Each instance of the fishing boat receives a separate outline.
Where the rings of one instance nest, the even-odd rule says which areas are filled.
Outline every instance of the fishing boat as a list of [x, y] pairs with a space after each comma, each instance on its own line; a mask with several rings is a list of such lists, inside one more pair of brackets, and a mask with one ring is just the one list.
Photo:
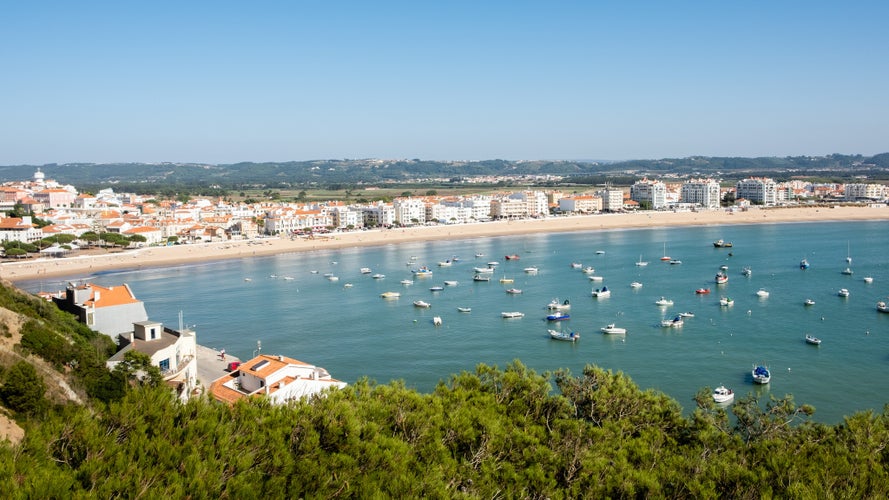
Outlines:
[[804, 269], [809, 269], [810, 265], [807, 259], [805, 258], [804, 258], [800, 261], [799, 265], [800, 269], [806, 270]]
[[551, 338], [551, 339], [563, 341], [574, 342], [579, 339], [580, 335], [574, 332], [560, 332], [552, 329], [548, 329], [548, 332]]
[[885, 313], [889, 313], [889, 304], [888, 304], [884, 301], [881, 301], [877, 302], [876, 307], [877, 311]]
[[805, 337], [805, 341], [810, 344], [815, 345], [820, 345], [822, 341], [818, 338], [810, 334], [806, 334]]
[[420, 308], [427, 308], [431, 307], [431, 304], [422, 300], [417, 300], [413, 302], [413, 306]]
[[838, 290], [837, 294], [840, 298], [841, 297], [845, 298], [850, 296], [850, 293], [848, 289], [842, 288]]
[[762, 288], [756, 292], [756, 295], [760, 298], [768, 298], [770, 294], [769, 292]]
[[673, 305], [673, 301], [662, 296], [662, 297], [655, 302], [656, 305], [664, 307], [667, 306], [671, 306]]
[[400, 297], [400, 293], [398, 292], [387, 291], [380, 294], [380, 297], [385, 299], [389, 299], [396, 298]]
[[626, 328], [618, 327], [613, 323], [601, 328], [600, 331], [604, 334], [610, 334], [619, 335], [626, 334]]
[[562, 321], [570, 319], [570, 315], [564, 312], [558, 311], [554, 313], [546, 316], [546, 321]]
[[595, 289], [592, 293], [592, 297], [597, 298], [606, 298], [611, 296], [611, 292], [608, 288], [603, 286], [601, 289]]
[[458, 281], [452, 280], [446, 280], [445, 282], [444, 280], [444, 285], [449, 286], [456, 286], [460, 283]]
[[633, 288], [640, 288], [644, 285], [640, 282], [636, 281], [632, 282], [631, 281], [630, 287]]
[[720, 271], [715, 276], [715, 283], [719, 285], [727, 283], [729, 279], [728, 275], [724, 272]]
[[520, 258], [518, 254], [510, 254], [503, 257], [507, 260], [519, 260]]
[[473, 277], [473, 281], [478, 282], [489, 282], [490, 280], [491, 279], [489, 275], [479, 274], [475, 274]]
[[515, 288], [510, 288], [506, 290], [507, 295], [508, 294], [521, 294], [523, 290]]
[[524, 317], [524, 313], [516, 311], [512, 311], [510, 312], [501, 312], [501, 317], [509, 319], [514, 318], [520, 318]]
[[734, 243], [724, 241], [723, 239], [720, 239], [713, 242], [714, 247], [719, 248], [728, 247], [732, 247]]
[[770, 381], [770, 371], [766, 366], [762, 365], [755, 365], [751, 372], [753, 379], [754, 383], [761, 384], [768, 384]]
[[428, 277], [432, 276], [433, 272], [428, 267], [424, 266], [421, 267], [412, 271], [416, 277]]
[[727, 388], [723, 386], [718, 386], [714, 391], [712, 396], [715, 403], [726, 403], [732, 401], [734, 398], [734, 394], [732, 390]]
[[742, 275], [746, 277], [750, 277], [752, 275], [752, 271], [750, 267], [744, 267], [741, 273]]
[[681, 316], [677, 315], [672, 319], [665, 319], [661, 321], [661, 326], [669, 328], [676, 328], [684, 326], [684, 321]]
[[457, 307], [458, 312], [465, 313], [469, 313], [472, 311], [471, 307]]
[[804, 301], [804, 305], [807, 306], [811, 306], [815, 305], [815, 301], [813, 299], [809, 298], [808, 298]]
[[727, 307], [731, 306], [734, 304], [734, 300], [732, 298], [728, 297], [722, 297], [724, 298], [720, 298], [720, 306]]
[[700, 295], [704, 294], [708, 294], [712, 292], [711, 291], [709, 288], [700, 288], [695, 290], [695, 293]]
[[547, 309], [552, 310], [565, 310], [570, 309], [571, 305], [569, 299], [565, 299], [562, 303], [558, 299], [554, 299], [547, 305]]

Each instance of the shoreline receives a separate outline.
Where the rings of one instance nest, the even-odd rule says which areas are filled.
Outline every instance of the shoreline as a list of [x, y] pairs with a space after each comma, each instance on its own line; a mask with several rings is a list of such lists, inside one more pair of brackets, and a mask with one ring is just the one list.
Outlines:
[[271, 237], [252, 240], [237, 240], [145, 248], [100, 254], [42, 258], [0, 263], [0, 278], [12, 283], [45, 277], [58, 277], [120, 269], [167, 267], [190, 263], [332, 249], [396, 244], [447, 239], [467, 239], [547, 232], [552, 233], [623, 229], [647, 229], [678, 226], [709, 226], [811, 222], [889, 220], [889, 207], [835, 206], [752, 208], [746, 211], [648, 212], [584, 215], [463, 224], [365, 230], [317, 236], [313, 239], [302, 237], [291, 238]]

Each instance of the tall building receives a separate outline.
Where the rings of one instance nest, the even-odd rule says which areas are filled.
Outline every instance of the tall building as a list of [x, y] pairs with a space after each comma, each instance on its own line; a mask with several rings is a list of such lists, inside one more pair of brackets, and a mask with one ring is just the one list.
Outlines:
[[600, 192], [599, 195], [603, 200], [602, 209], [606, 211], [617, 212], [623, 210], [624, 197], [624, 193], [622, 190], [612, 189], [607, 189]]
[[767, 178], [746, 178], [737, 182], [736, 187], [736, 199], [745, 199], [755, 204], [759, 204], [767, 206], [774, 206], [777, 202], [777, 184], [774, 180]]
[[667, 207], [666, 194], [666, 186], [663, 182], [650, 180], [643, 178], [632, 185], [630, 189], [630, 199], [642, 204], [647, 204], [652, 209], [658, 210]]
[[707, 209], [719, 209], [721, 200], [719, 183], [712, 179], [693, 179], [683, 183], [680, 189], [680, 202], [695, 204]]

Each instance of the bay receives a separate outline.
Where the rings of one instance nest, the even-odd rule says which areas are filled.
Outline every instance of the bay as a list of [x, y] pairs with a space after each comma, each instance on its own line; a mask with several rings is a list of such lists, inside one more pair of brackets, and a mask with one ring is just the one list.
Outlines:
[[[452, 374], [473, 370], [480, 363], [503, 367], [516, 359], [540, 373], [565, 367], [578, 376], [587, 363], [628, 374], [640, 387], [659, 390], [675, 398], [688, 412], [695, 406], [692, 397], [700, 387], [726, 385], [738, 394], [793, 395], [797, 404], [813, 404], [816, 420], [834, 424], [853, 412], [871, 409], [881, 412], [888, 399], [883, 392], [889, 385], [889, 315], [876, 312], [875, 303], [889, 296], [889, 233], [886, 221], [679, 227], [522, 235], [297, 253], [158, 268], [116, 271], [15, 284], [30, 292], [61, 290], [68, 281], [85, 279], [107, 287], [126, 283], [145, 304], [150, 318], [178, 328], [180, 311], [186, 324], [197, 330], [198, 342], [246, 359], [259, 352], [285, 355], [327, 368], [334, 377], [351, 383], [364, 376], [381, 383], [397, 380], [426, 393]], [[546, 323], [546, 305], [554, 299], [571, 301], [570, 321]], [[767, 386], [754, 386], [749, 372], [755, 362], [770, 366], [773, 380]], [[550, 340], [547, 328], [577, 331], [582, 337], [575, 344]], [[490, 282], [472, 282], [473, 268], [499, 262]], [[659, 321], [685, 311], [695, 312], [680, 328], [662, 328]], [[602, 335], [599, 329], [612, 322], [629, 330], [625, 336]], [[595, 282], [571, 263], [592, 266], [603, 281]], [[610, 298], [592, 298], [591, 291], [606, 285], [613, 292]], [[729, 283], [716, 286], [713, 276], [725, 265]], [[410, 270], [429, 265], [434, 275], [419, 279]], [[820, 347], [804, 343], [807, 332], [824, 340]], [[502, 311], [524, 311], [524, 318], [503, 319]], [[654, 303], [662, 295], [675, 303], [665, 310]], [[711, 242], [720, 239], [734, 243], [731, 248], [715, 248]], [[384, 291], [400, 291], [399, 299], [381, 300]], [[719, 297], [733, 297], [734, 307], [720, 307]], [[445, 280], [460, 282], [435, 293], [430, 287], [443, 285]], [[433, 305], [426, 310], [412, 306], [419, 298]], [[665, 253], [682, 263], [673, 265], [659, 260]], [[851, 291], [845, 300], [836, 294], [841, 287]], [[807, 271], [798, 266], [804, 257], [812, 264]], [[540, 268], [536, 275], [522, 271], [531, 265]], [[522, 294], [506, 294], [506, 288], [521, 288]], [[711, 288], [709, 295], [695, 294], [697, 288]], [[756, 296], [760, 288], [769, 291], [768, 299]], [[504, 276], [516, 280], [508, 285], [497, 281]], [[433, 326], [432, 317], [441, 316], [443, 325]], [[457, 256], [448, 268], [436, 265]], [[741, 276], [744, 266], [753, 270], [750, 277]], [[505, 260], [507, 254], [519, 254], [520, 260]], [[457, 307], [472, 307], [471, 313], [458, 312]], [[634, 280], [644, 284], [640, 289], [629, 287]], [[401, 279], [413, 279], [413, 285], [400, 285]], [[813, 306], [803, 306], [806, 298], [816, 300]], [[361, 267], [372, 268], [372, 274], [361, 274]], [[848, 265], [854, 274], [841, 274]]]

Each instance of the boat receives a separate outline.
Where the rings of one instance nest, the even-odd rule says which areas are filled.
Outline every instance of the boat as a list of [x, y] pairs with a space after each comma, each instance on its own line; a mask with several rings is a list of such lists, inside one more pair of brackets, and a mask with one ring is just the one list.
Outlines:
[[490, 269], [491, 268], [498, 266], [500, 263], [497, 261], [491, 261], [487, 263], [487, 265]]
[[671, 306], [673, 305], [673, 301], [662, 296], [662, 297], [655, 302], [656, 305], [661, 306]]
[[381, 279], [385, 278], [385, 275], [383, 274], [375, 274], [371, 277], [374, 279]]
[[618, 327], [613, 323], [599, 329], [604, 334], [610, 334], [619, 335], [626, 334], [626, 328]]
[[579, 339], [580, 335], [572, 331], [568, 333], [556, 331], [557, 330], [548, 329], [548, 332], [551, 338], [555, 340], [574, 342]]
[[847, 241], [847, 253], [846, 262], [849, 264], [851, 264], [852, 260], [850, 252], [850, 245]]
[[809, 269], [810, 265], [807, 259], [805, 258], [804, 258], [800, 261], [799, 265], [800, 269], [806, 270], [804, 269]]
[[513, 312], [501, 312], [501, 316], [504, 318], [520, 318], [524, 317], [524, 313], [515, 311], [511, 311]]
[[479, 252], [475, 254], [476, 259], [477, 258], [483, 257], [486, 255], [483, 253]]
[[842, 272], [841, 270], [841, 274], [846, 275], [852, 275], [853, 273], [852, 269], [850, 267], [846, 267]]
[[807, 306], [811, 306], [815, 304], [815, 302], [813, 299], [809, 298], [808, 298], [804, 301], [804, 305]]
[[520, 258], [518, 254], [510, 254], [503, 257], [507, 260], [519, 260]]
[[400, 281], [401, 284], [406, 285], [411, 285], [413, 284], [413, 280], [408, 279], [404, 279]]
[[863, 278], [863, 281], [866, 283], [872, 283], [873, 281], [873, 277], [869, 276], [867, 276]]
[[500, 278], [499, 282], [503, 284], [507, 284], [515, 282], [513, 278], [508, 278], [504, 276], [505, 277]]
[[640, 267], [649, 265], [648, 264], [648, 262], [642, 260], [642, 256], [641, 253], [639, 259], [635, 264], [636, 266], [640, 266]]
[[571, 305], [569, 299], [565, 299], [562, 303], [558, 299], [554, 299], [547, 305], [547, 309], [552, 310], [565, 310], [570, 309]]
[[662, 261], [668, 261], [672, 260], [671, 257], [667, 256], [666, 251], [666, 243], [664, 243], [664, 251], [663, 256], [659, 259]]
[[600, 289], [595, 289], [592, 293], [592, 297], [597, 298], [606, 298], [611, 296], [611, 291], [606, 287], [604, 286]]
[[411, 271], [418, 277], [427, 277], [432, 276], [433, 272], [428, 267], [424, 266], [423, 266], [419, 268]]
[[756, 292], [756, 295], [761, 298], [768, 298], [770, 294], [769, 293], [769, 292], [762, 288]]
[[597, 250], [595, 253], [598, 255], [604, 255], [606, 252], [603, 250]]
[[491, 278], [487, 275], [477, 274], [473, 276], [473, 281], [480, 282], [489, 282]]
[[727, 274], [721, 271], [715, 275], [715, 283], [719, 285], [724, 284], [728, 282], [729, 278]]
[[245, 282], [251, 282], [252, 280], [252, 278], [246, 277], [244, 279]]
[[720, 305], [726, 307], [731, 306], [734, 304], [734, 300], [732, 298], [728, 297], [722, 297], [724, 298], [720, 298]]
[[820, 345], [822, 341], [818, 338], [810, 334], [806, 334], [805, 337], [805, 341], [810, 344], [815, 345]]
[[640, 288], [644, 285], [641, 282], [635, 281], [630, 284], [631, 289], [632, 288]]
[[688, 318], [695, 317], [695, 315], [693, 312], [687, 311], [688, 312], [683, 312], [679, 313], [679, 316], [683, 318]]
[[380, 297], [387, 299], [392, 298], [396, 298], [400, 297], [400, 293], [398, 292], [387, 291], [380, 294]]
[[434, 286], [429, 288], [430, 291], [435, 292], [441, 291], [445, 288], [442, 286]]
[[592, 275], [594, 276], [589, 276], [589, 280], [595, 282], [600, 282], [604, 280], [604, 277], [600, 276]]
[[876, 307], [877, 311], [887, 313], [889, 313], [889, 304], [888, 304], [884, 301], [881, 301], [877, 302]]
[[673, 265], [677, 265], [682, 264], [682, 261], [678, 259], [671, 259], [669, 262], [669, 264]]
[[511, 294], [521, 294], [522, 292], [522, 290], [520, 289], [514, 288], [510, 288], [506, 290], [506, 293]]
[[727, 388], [723, 386], [718, 386], [720, 387], [715, 388], [712, 395], [714, 402], [719, 403], [726, 403], [732, 401], [734, 398], [734, 394], [732, 390]]
[[570, 315], [560, 311], [558, 311], [545, 317], [547, 321], [562, 321], [570, 319]]
[[294, 277], [290, 276], [286, 276], [282, 278], [286, 281], [290, 281], [295, 279]]
[[361, 267], [360, 270], [361, 274], [369, 274], [373, 271], [370, 268], [366, 267]]
[[335, 282], [339, 280], [339, 277], [335, 276], [329, 276], [326, 278], [330, 281]]
[[576, 268], [577, 269], [582, 268], [582, 264], [577, 262], [573, 262], [570, 264], [572, 268]]
[[352, 288], [353, 286], [353, 284], [351, 283], [346, 283], [342, 286], [344, 286], [344, 288]]
[[700, 289], [696, 289], [695, 292], [697, 294], [707, 294], [711, 293], [711, 290], [708, 288], [698, 288]]
[[752, 271], [750, 267], [746, 267], [742, 270], [741, 274], [746, 277], [750, 277], [752, 275]]
[[850, 293], [848, 289], [842, 288], [839, 291], [838, 289], [837, 295], [844, 298], [850, 296]]
[[728, 270], [728, 266], [726, 265], [721, 265], [720, 268], [721, 271], [726, 271]]
[[529, 267], [527, 267], [523, 269], [524, 272], [530, 274], [535, 274], [538, 272], [538, 268], [533, 266]]
[[465, 313], [469, 313], [472, 311], [471, 307], [457, 307], [458, 312]]
[[682, 327], [684, 323], [682, 316], [677, 315], [672, 319], [665, 319], [661, 321], [661, 327], [675, 328]]
[[458, 281], [452, 280], [446, 280], [445, 282], [444, 280], [444, 285], [449, 286], [456, 286], [460, 283]]
[[431, 304], [422, 300], [417, 300], [413, 302], [413, 306], [420, 308], [427, 308], [431, 307]]
[[442, 318], [439, 316], [434, 316], [432, 320], [433, 325], [436, 326], [441, 326], [442, 324]]
[[489, 267], [484, 268], [480, 267], [474, 267], [473, 269], [475, 273], [482, 274], [493, 274], [494, 270], [493, 268]]
[[591, 274], [595, 272], [595, 270], [593, 267], [589, 266], [586, 267], [582, 269], [585, 274]]
[[713, 242], [714, 247], [719, 248], [728, 247], [732, 247], [733, 243], [729, 242], [725, 242], [722, 238]]
[[770, 371], [766, 366], [762, 365], [755, 365], [753, 368], [751, 373], [753, 378], [754, 383], [761, 384], [768, 384], [770, 381]]
[[448, 267], [452, 266], [452, 262], [451, 260], [447, 260], [445, 261], [441, 261], [436, 264], [440, 267]]

